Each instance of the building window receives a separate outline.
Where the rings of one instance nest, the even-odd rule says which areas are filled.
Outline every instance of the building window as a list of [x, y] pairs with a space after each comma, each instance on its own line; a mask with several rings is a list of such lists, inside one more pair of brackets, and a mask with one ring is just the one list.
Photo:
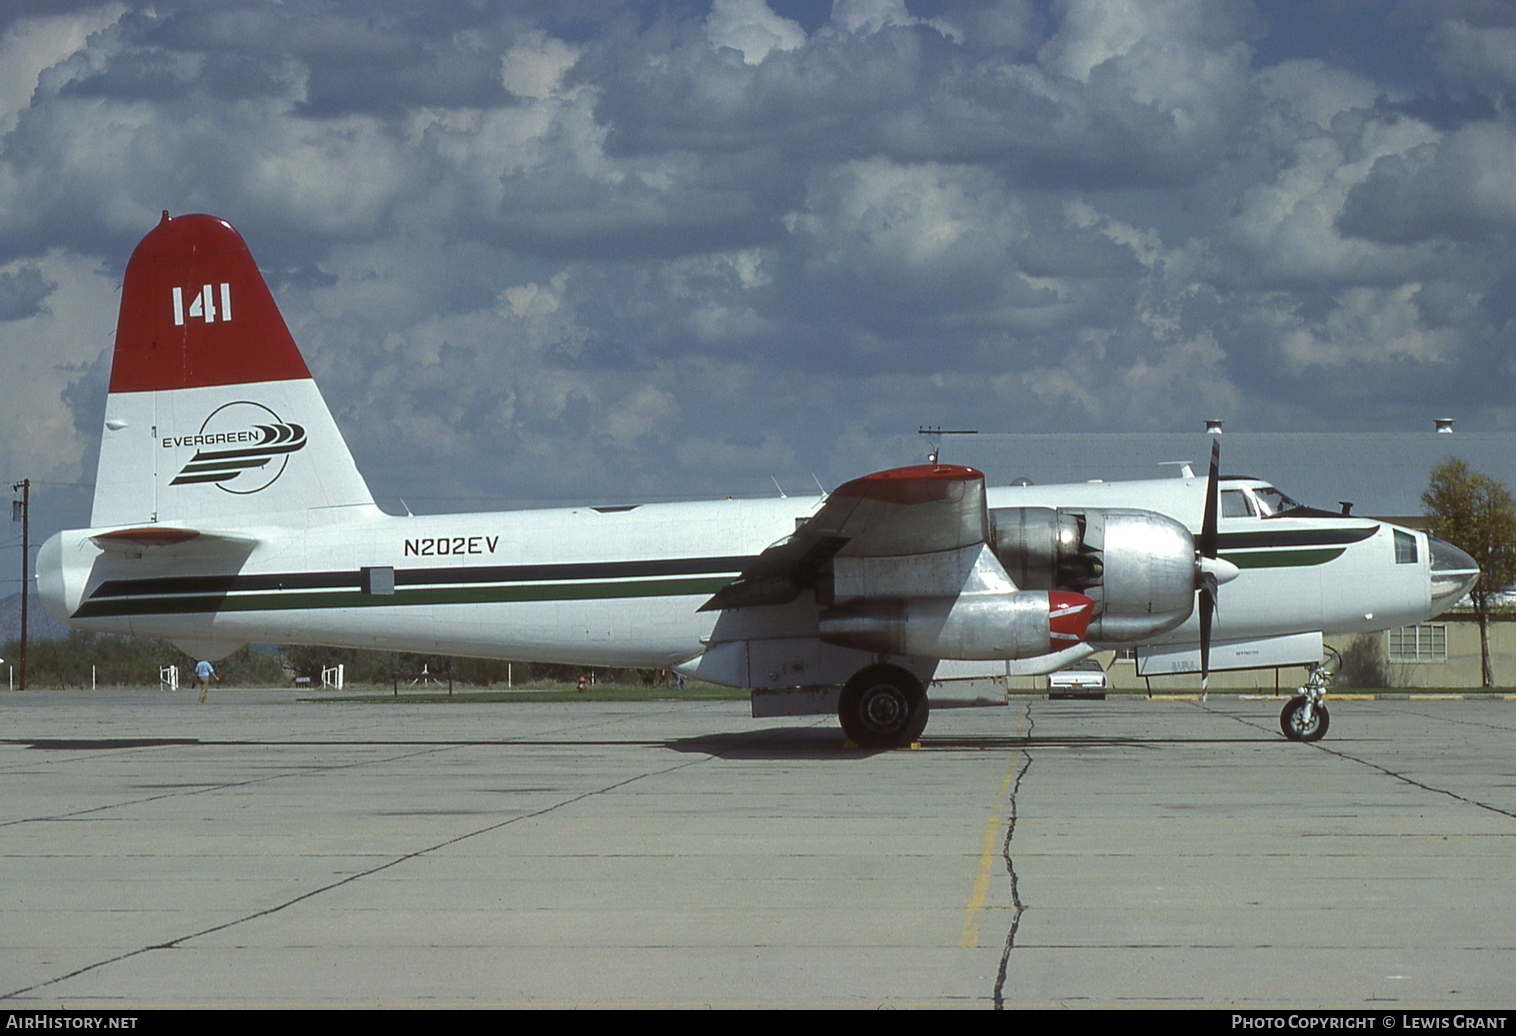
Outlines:
[[1389, 630], [1388, 660], [1394, 663], [1443, 662], [1447, 661], [1447, 626], [1443, 624], [1422, 624]]

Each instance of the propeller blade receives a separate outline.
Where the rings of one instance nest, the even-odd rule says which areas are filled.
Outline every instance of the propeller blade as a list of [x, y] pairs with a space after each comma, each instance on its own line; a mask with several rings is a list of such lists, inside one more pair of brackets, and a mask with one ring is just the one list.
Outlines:
[[1217, 558], [1219, 493], [1219, 460], [1220, 444], [1219, 440], [1213, 440], [1212, 444], [1202, 528], [1197, 546], [1203, 558]]
[[[1196, 579], [1200, 610], [1199, 623], [1202, 684], [1201, 701], [1207, 700], [1212, 627], [1217, 603], [1218, 572], [1221, 564], [1218, 559], [1219, 461], [1220, 439], [1213, 439], [1212, 444], [1201, 533], [1196, 544], [1198, 553]], [[1226, 565], [1233, 570], [1228, 579], [1236, 574], [1235, 566]]]
[[1216, 583], [1214, 577], [1207, 573], [1202, 577], [1202, 584], [1199, 590], [1199, 601], [1200, 613], [1199, 618], [1202, 685], [1201, 690], [1201, 700], [1205, 701], [1208, 696], [1208, 684], [1212, 625], [1216, 607]]

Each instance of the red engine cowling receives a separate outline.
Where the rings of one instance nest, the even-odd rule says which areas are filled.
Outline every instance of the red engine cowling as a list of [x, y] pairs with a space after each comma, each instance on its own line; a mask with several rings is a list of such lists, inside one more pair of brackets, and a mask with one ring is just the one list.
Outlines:
[[1048, 596], [1049, 631], [1050, 651], [1061, 651], [1084, 640], [1093, 612], [1093, 600], [1085, 595], [1064, 591], [1049, 591]]

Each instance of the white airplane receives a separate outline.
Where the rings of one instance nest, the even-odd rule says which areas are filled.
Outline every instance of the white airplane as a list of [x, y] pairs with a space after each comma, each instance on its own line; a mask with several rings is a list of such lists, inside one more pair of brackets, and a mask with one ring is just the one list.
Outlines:
[[[195, 657], [220, 658], [248, 642], [302, 643], [592, 665], [671, 668], [708, 681], [752, 689], [755, 716], [837, 710], [844, 731], [859, 746], [894, 746], [917, 739], [929, 718], [928, 685], [954, 672], [1049, 673], [1102, 649], [1139, 647], [1143, 673], [1320, 663], [1323, 636], [1415, 624], [1453, 604], [1472, 584], [1478, 568], [1456, 548], [1383, 522], [1302, 509], [1260, 481], [1219, 481], [1214, 450], [1209, 478], [987, 489], [978, 470], [933, 462], [855, 478], [824, 497], [637, 505], [413, 517], [386, 515], [375, 503], [241, 236], [222, 219], [168, 213], [134, 250], [125, 274], [90, 528], [53, 535], [38, 554], [38, 590], [53, 616], [80, 629], [168, 638]], [[1306, 741], [1325, 734], [1328, 718], [1317, 679], [1284, 709], [1285, 735]], [[1231, 583], [1218, 611], [1217, 587]]]

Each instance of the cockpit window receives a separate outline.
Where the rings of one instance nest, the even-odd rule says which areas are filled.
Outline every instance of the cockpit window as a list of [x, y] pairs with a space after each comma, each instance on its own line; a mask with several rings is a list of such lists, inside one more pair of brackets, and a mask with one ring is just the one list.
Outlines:
[[1394, 533], [1394, 540], [1395, 560], [1397, 564], [1413, 564], [1418, 561], [1416, 541], [1413, 535], [1396, 529]]
[[1273, 487], [1254, 488], [1253, 493], [1265, 517], [1276, 515], [1301, 506], [1299, 503]]
[[1224, 490], [1219, 493], [1222, 518], [1243, 518], [1254, 517], [1254, 512], [1247, 494], [1240, 490]]

